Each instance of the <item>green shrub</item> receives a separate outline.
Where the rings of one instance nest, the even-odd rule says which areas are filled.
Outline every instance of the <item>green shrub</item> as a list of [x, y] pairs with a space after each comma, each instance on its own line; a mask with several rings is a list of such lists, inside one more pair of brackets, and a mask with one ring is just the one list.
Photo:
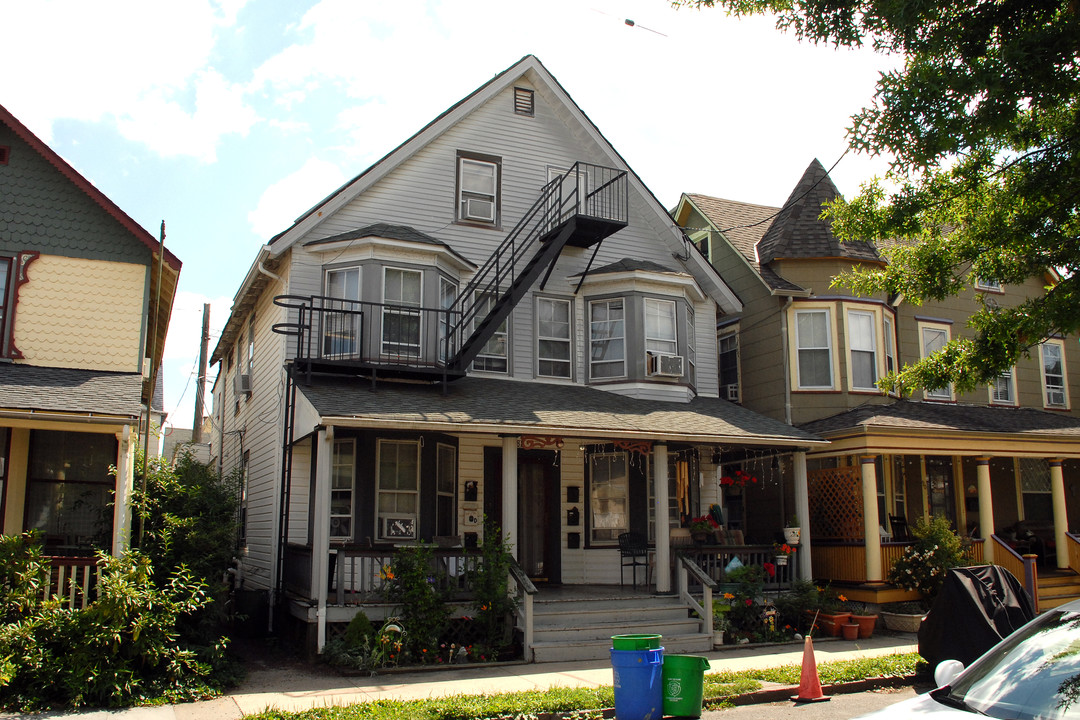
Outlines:
[[945, 578], [947, 569], [964, 565], [964, 560], [961, 539], [952, 529], [947, 519], [939, 515], [928, 520], [920, 519], [910, 528], [915, 541], [894, 564], [888, 575], [888, 581], [907, 590], [916, 590], [931, 598], [937, 595]]
[[395, 660], [399, 662], [411, 661], [418, 663], [433, 662], [437, 656], [440, 639], [448, 624], [450, 616], [448, 585], [444, 571], [435, 560], [431, 545], [422, 542], [417, 545], [398, 548], [391, 565], [385, 572], [387, 578], [382, 590], [386, 600], [397, 606], [396, 615], [405, 629], [403, 650], [406, 654], [405, 659], [395, 655]]
[[474, 616], [480, 636], [492, 656], [496, 656], [508, 647], [511, 641], [508, 630], [517, 606], [516, 598], [508, 593], [508, 586], [513, 556], [500, 528], [485, 518], [485, 522], [480, 562], [470, 573], [470, 580], [474, 595]]
[[49, 566], [32, 536], [5, 537], [0, 545], [4, 595], [16, 598], [15, 604], [6, 606], [4, 621], [0, 628], [0, 706], [8, 710], [29, 710], [52, 706], [96, 706], [119, 707], [162, 698], [172, 701], [199, 698], [212, 692], [207, 683], [211, 668], [179, 642], [176, 627], [180, 619], [204, 606], [209, 600], [203, 585], [182, 569], [156, 585], [150, 559], [134, 550], [117, 559], [99, 553], [100, 578], [96, 598], [84, 608], [68, 608], [55, 597], [41, 600], [40, 583]]

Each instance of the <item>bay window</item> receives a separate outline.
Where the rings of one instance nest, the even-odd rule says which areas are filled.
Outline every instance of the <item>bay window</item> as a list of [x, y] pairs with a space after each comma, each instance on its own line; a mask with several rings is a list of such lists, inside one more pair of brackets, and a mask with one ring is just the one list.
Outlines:
[[626, 377], [625, 344], [625, 316], [624, 299], [610, 299], [590, 302], [590, 376], [593, 380]]
[[538, 297], [536, 302], [538, 330], [537, 337], [537, 356], [538, 360], [537, 373], [541, 377], [571, 378], [572, 363], [571, 346], [572, 329], [571, 322], [571, 305], [569, 300]]
[[384, 273], [381, 353], [388, 356], [405, 357], [419, 357], [421, 353], [421, 323], [422, 275], [420, 271], [386, 267]]
[[850, 375], [849, 382], [853, 390], [876, 390], [877, 372], [877, 364], [875, 314], [871, 312], [850, 310], [848, 314], [848, 340], [850, 356], [849, 371]]
[[797, 386], [801, 389], [832, 389], [833, 385], [832, 332], [830, 311], [826, 308], [795, 310], [795, 343], [797, 355], [796, 369], [797, 373]]

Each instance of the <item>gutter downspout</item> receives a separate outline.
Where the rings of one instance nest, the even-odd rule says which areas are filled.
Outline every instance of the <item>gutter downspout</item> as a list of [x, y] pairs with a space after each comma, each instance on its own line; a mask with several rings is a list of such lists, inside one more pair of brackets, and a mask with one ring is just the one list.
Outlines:
[[786, 424], [792, 425], [792, 413], [789, 352], [788, 333], [787, 312], [793, 301], [793, 297], [789, 296], [781, 309], [781, 328], [782, 350], [784, 377], [784, 419]]

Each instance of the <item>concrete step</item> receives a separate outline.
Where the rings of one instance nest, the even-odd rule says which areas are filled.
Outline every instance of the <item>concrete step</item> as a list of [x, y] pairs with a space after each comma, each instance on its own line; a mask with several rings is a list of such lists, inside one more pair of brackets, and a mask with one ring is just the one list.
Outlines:
[[642, 623], [632, 623], [621, 620], [569, 626], [538, 626], [534, 624], [534, 641], [541, 642], [573, 641], [578, 640], [584, 641], [601, 640], [610, 643], [610, 639], [613, 635], [632, 634], [658, 634], [666, 638], [700, 633], [701, 624], [699, 619], [685, 618], [680, 619]]
[[[582, 640], [567, 642], [533, 642], [534, 663], [610, 659], [611, 642], [609, 638], [604, 640]], [[665, 653], [698, 654], [710, 651], [712, 647], [712, 637], [699, 633], [691, 635], [682, 635], [675, 637], [665, 636], [661, 642]]]

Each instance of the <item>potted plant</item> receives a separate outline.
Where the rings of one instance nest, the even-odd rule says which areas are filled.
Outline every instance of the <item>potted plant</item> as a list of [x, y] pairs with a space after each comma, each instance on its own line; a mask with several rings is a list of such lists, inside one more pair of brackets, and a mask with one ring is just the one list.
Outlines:
[[850, 620], [852, 614], [843, 607], [847, 600], [844, 595], [835, 593], [828, 585], [824, 587], [818, 587], [818, 608], [807, 611], [811, 618], [811, 622], [819, 624], [823, 632], [834, 637], [842, 635], [842, 626]]
[[724, 633], [729, 624], [729, 616], [732, 609], [731, 602], [735, 599], [735, 595], [731, 593], [724, 593], [721, 598], [713, 600], [713, 646], [718, 648], [722, 646], [724, 642]]
[[872, 610], [871, 604], [860, 601], [849, 601], [846, 608], [852, 612], [850, 621], [858, 625], [858, 639], [867, 639], [871, 637], [876, 626], [878, 618], [878, 614]]
[[708, 516], [701, 517], [692, 519], [688, 528], [695, 543], [701, 544], [705, 543], [710, 537], [714, 536], [715, 527]]
[[790, 518], [787, 526], [783, 528], [784, 535], [786, 544], [794, 546], [799, 544], [801, 537], [801, 528], [799, 524], [797, 516], [793, 515]]
[[883, 621], [889, 630], [914, 633], [918, 631], [922, 620], [926, 613], [924, 605], [919, 602], [906, 601], [902, 602], [888, 603], [882, 606], [880, 614]]
[[778, 566], [786, 566], [788, 563], [788, 557], [794, 553], [794, 548], [787, 544], [774, 543], [775, 563]]

